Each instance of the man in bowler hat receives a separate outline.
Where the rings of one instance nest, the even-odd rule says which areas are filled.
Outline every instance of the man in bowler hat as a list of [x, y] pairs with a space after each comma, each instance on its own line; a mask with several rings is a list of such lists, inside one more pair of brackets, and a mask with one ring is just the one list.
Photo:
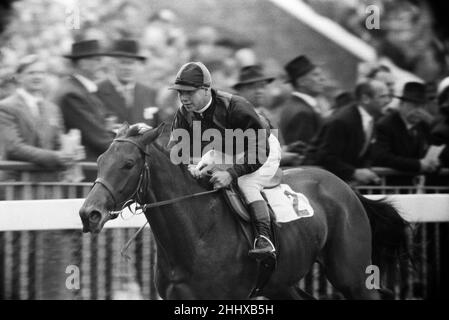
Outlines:
[[301, 55], [290, 61], [284, 68], [288, 76], [287, 80], [293, 88], [293, 91], [286, 101], [281, 105], [280, 130], [285, 144], [289, 144], [298, 141], [308, 144], [321, 127], [323, 112], [322, 107], [317, 97], [321, 95], [325, 90], [326, 80], [320, 67], [311, 62], [308, 57]]
[[152, 89], [147, 86], [136, 81], [137, 74], [143, 63], [147, 58], [139, 54], [139, 49], [138, 44], [135, 40], [122, 39], [114, 42], [110, 51], [105, 54], [111, 58], [112, 72], [107, 79], [99, 83], [98, 88], [98, 95], [105, 105], [108, 111], [108, 115], [114, 117], [117, 125], [121, 125], [125, 121], [131, 124], [139, 122], [142, 122], [154, 127], [158, 125], [158, 109], [155, 102], [156, 94]]
[[437, 159], [427, 158], [425, 157], [430, 141], [430, 127], [433, 120], [431, 115], [427, 112], [425, 108], [427, 101], [425, 84], [416, 82], [407, 82], [404, 86], [402, 95], [398, 96], [399, 102], [397, 111], [393, 111], [378, 121], [376, 128], [376, 140], [373, 146], [373, 154], [374, 160], [373, 164], [380, 166], [392, 168], [397, 170], [417, 173], [421, 172], [428, 173], [435, 171], [439, 164]]
[[86, 147], [86, 157], [88, 161], [93, 161], [108, 148], [114, 136], [113, 132], [107, 130], [105, 120], [106, 110], [102, 102], [97, 95], [98, 88], [95, 82], [97, 72], [101, 66], [100, 56], [104, 55], [100, 52], [100, 46], [98, 40], [86, 40], [73, 43], [71, 53], [63, 56], [70, 60], [72, 69], [71, 75], [63, 81], [56, 95], [55, 101], [60, 106], [63, 116], [66, 129], [79, 129], [81, 132], [81, 143]]

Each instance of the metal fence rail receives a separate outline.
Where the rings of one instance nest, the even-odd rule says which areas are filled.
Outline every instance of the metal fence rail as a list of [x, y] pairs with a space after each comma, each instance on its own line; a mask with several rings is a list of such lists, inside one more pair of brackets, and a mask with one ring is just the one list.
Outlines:
[[[133, 259], [129, 262], [120, 256], [120, 250], [124, 244], [137, 229], [125, 228], [123, 229], [106, 229], [98, 235], [82, 234], [80, 230], [10, 231], [0, 232], [0, 299], [158, 299], [153, 282], [153, 270], [156, 259], [155, 242], [149, 228], [130, 246], [129, 252]], [[442, 297], [448, 283], [449, 263], [449, 222], [443, 223], [424, 223], [414, 224], [414, 230], [408, 234], [409, 245], [413, 250], [416, 263], [415, 270], [402, 269], [395, 271], [391, 277], [382, 280], [392, 288], [397, 299], [422, 299]], [[91, 183], [47, 182], [30, 182], [30, 172], [40, 169], [28, 164], [0, 162], [0, 170], [15, 170], [21, 173], [21, 181], [13, 181], [0, 182], [0, 193], [4, 200], [54, 199], [84, 198], [90, 190]], [[394, 176], [395, 171], [379, 169], [384, 182], [381, 186], [356, 186], [358, 190], [364, 194], [396, 194], [449, 193], [449, 184], [438, 186], [427, 186], [424, 177], [418, 177], [412, 186], [388, 186], [385, 182], [390, 176]], [[337, 299], [342, 297], [326, 279], [321, 266], [315, 264], [309, 274], [300, 281], [300, 287], [318, 298], [325, 299]], [[71, 273], [66, 273], [67, 267], [72, 265], [80, 268], [80, 289], [67, 289], [66, 282]], [[84, 169], [95, 170], [95, 164], [83, 164]]]

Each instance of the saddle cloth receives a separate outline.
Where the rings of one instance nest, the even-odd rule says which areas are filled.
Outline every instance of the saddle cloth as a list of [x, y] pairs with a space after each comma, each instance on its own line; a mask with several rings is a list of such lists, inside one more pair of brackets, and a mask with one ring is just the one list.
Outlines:
[[[277, 223], [284, 223], [303, 218], [313, 216], [314, 211], [307, 198], [303, 194], [293, 191], [288, 184], [281, 184], [273, 188], [263, 190], [262, 195], [268, 203]], [[226, 199], [231, 207], [241, 218], [249, 223], [250, 219], [246, 206], [239, 193], [233, 188], [225, 190]]]
[[[313, 216], [314, 211], [306, 197], [303, 194], [293, 191], [288, 184], [281, 184], [275, 187], [263, 189], [262, 195], [268, 203], [271, 210], [275, 217], [276, 222], [284, 223], [306, 217]], [[231, 156], [216, 150], [209, 150], [201, 158], [194, 161], [195, 166], [189, 169], [197, 171], [197, 174], [205, 174], [214, 168], [224, 170], [231, 166], [234, 160]], [[245, 221], [250, 221], [249, 215], [247, 211], [245, 202], [237, 187], [233, 185], [230, 189], [225, 190], [226, 199], [233, 210]], [[237, 158], [243, 157], [242, 153]]]

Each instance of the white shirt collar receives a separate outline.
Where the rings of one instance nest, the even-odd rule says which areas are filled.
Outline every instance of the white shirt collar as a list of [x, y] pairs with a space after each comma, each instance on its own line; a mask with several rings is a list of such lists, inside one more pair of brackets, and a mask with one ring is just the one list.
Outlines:
[[210, 106], [212, 102], [212, 96], [209, 101], [206, 105], [205, 107], [204, 107], [200, 110], [194, 110], [194, 112], [198, 113], [202, 113], [207, 110]]
[[91, 80], [79, 74], [74, 74], [73, 76], [78, 80], [82, 83], [81, 84], [85, 87], [88, 92], [92, 93], [97, 91], [98, 89], [97, 85]]
[[303, 100], [308, 104], [315, 110], [318, 112], [320, 112], [318, 109], [318, 100], [313, 97], [307, 94], [296, 91], [292, 92], [292, 95], [297, 97]]
[[35, 116], [39, 115], [39, 112], [38, 103], [42, 101], [42, 97], [37, 96], [33, 95], [27, 91], [23, 88], [17, 88], [16, 91], [19, 96], [23, 99], [25, 103], [29, 108], [33, 115]]
[[373, 119], [373, 118], [363, 107], [359, 106], [358, 105], [358, 109], [360, 113], [362, 121], [362, 125], [365, 132], [367, 132], [372, 123]]

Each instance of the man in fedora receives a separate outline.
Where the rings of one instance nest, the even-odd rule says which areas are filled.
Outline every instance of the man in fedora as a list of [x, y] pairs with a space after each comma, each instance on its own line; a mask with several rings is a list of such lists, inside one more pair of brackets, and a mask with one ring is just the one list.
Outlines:
[[263, 69], [261, 65], [251, 65], [241, 68], [239, 73], [238, 82], [233, 85], [232, 87], [238, 94], [246, 99], [258, 109], [264, 107], [266, 102], [265, 100], [266, 98], [265, 94], [266, 86], [273, 81], [275, 77], [265, 75], [263, 72]]
[[102, 56], [98, 40], [86, 40], [73, 43], [71, 53], [63, 56], [70, 60], [72, 69], [71, 75], [61, 83], [60, 87], [56, 95], [55, 101], [60, 106], [63, 116], [66, 129], [79, 129], [81, 133], [81, 143], [86, 147], [86, 157], [87, 161], [93, 161], [108, 148], [114, 136], [113, 132], [107, 130], [105, 121], [106, 111], [103, 104], [96, 94], [98, 89], [95, 81], [97, 72], [101, 66], [100, 56]]
[[105, 105], [108, 110], [109, 116], [115, 117], [116, 124], [119, 125], [126, 121], [131, 124], [139, 122], [145, 123], [153, 127], [157, 126], [159, 121], [158, 116], [158, 109], [155, 102], [156, 94], [152, 89], [136, 81], [138, 72], [146, 58], [138, 53], [139, 52], [138, 43], [133, 40], [122, 39], [115, 41], [110, 52], [105, 54], [111, 58], [112, 74], [98, 85], [98, 95]]
[[376, 140], [373, 146], [374, 156], [373, 164], [398, 170], [416, 173], [422, 172], [427, 173], [435, 171], [439, 165], [438, 159], [428, 158], [424, 157], [429, 146], [430, 132], [430, 127], [433, 120], [431, 115], [425, 109], [427, 101], [425, 84], [417, 82], [408, 82], [404, 85], [402, 94], [399, 98], [398, 110], [390, 113], [378, 121], [376, 128]]
[[[271, 112], [265, 108], [266, 102], [266, 86], [270, 83], [275, 80], [275, 77], [266, 75], [264, 74], [262, 65], [250, 65], [242, 68], [239, 73], [238, 81], [232, 87], [238, 94], [248, 100], [255, 108], [256, 113], [258, 113], [262, 121], [264, 121], [273, 128], [277, 130], [279, 126], [275, 116]], [[302, 161], [302, 157], [297, 153], [305, 147], [305, 145], [300, 145], [296, 142], [282, 147], [282, 154], [281, 165], [288, 166], [299, 165]], [[278, 131], [277, 133], [277, 137], [279, 141], [282, 141], [282, 137]]]
[[290, 61], [284, 68], [288, 76], [287, 80], [293, 88], [293, 92], [291, 94], [280, 107], [281, 112], [280, 119], [280, 130], [285, 144], [290, 144], [297, 141], [301, 141], [306, 144], [309, 144], [311, 140], [317, 133], [322, 124], [323, 110], [323, 106], [317, 98], [323, 94], [326, 84], [326, 80], [320, 67], [311, 62], [308, 57], [301, 55]]

